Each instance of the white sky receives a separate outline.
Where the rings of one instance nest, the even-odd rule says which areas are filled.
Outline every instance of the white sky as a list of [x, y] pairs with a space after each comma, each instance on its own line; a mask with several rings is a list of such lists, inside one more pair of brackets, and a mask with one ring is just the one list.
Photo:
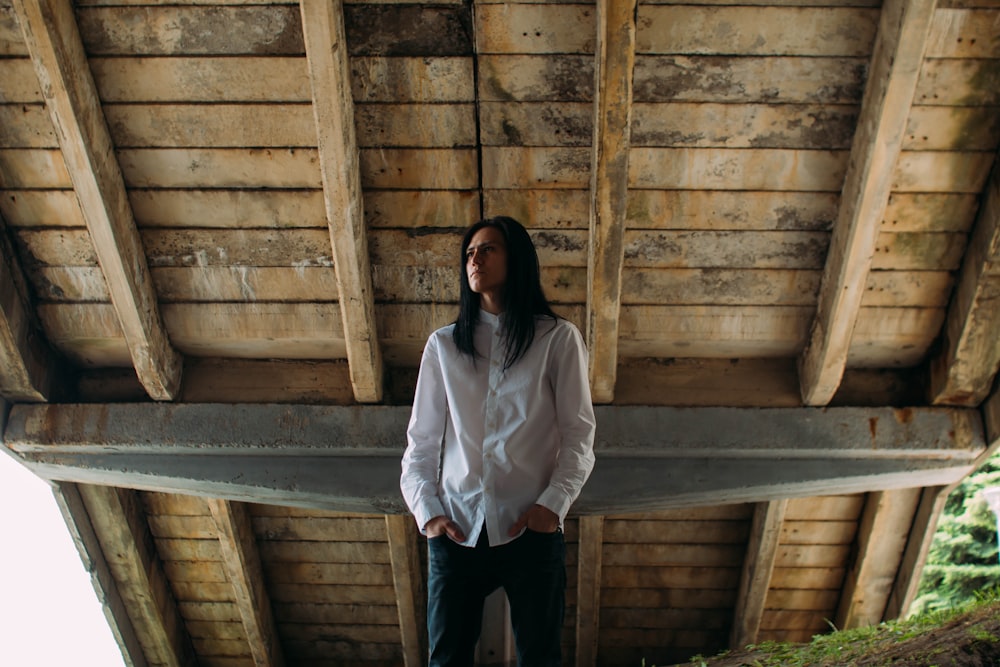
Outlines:
[[102, 667], [123, 667], [124, 662], [82, 562], [57, 506], [49, 485], [22, 466], [6, 452], [0, 452], [0, 665], [43, 667], [71, 665]]

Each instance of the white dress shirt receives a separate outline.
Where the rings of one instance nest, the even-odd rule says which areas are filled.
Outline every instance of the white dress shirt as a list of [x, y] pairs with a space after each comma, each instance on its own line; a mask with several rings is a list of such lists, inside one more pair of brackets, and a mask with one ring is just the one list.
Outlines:
[[407, 435], [408, 445], [402, 460], [401, 491], [421, 530], [436, 516], [446, 515], [462, 529], [468, 547], [476, 544], [485, 523], [491, 547], [513, 540], [507, 533], [524, 511], [537, 503], [557, 514], [561, 524], [593, 468], [595, 421], [588, 381], [587, 351], [577, 328], [571, 322], [538, 317], [533, 343], [520, 360], [504, 372], [505, 346], [498, 316], [482, 311], [474, 334], [475, 348], [480, 355], [475, 360], [459, 351], [452, 340], [453, 324], [442, 328], [430, 335], [423, 353]]

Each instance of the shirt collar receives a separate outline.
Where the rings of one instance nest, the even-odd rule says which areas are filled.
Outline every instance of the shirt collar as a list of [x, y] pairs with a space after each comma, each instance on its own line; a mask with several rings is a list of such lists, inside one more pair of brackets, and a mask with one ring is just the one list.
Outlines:
[[494, 328], [498, 327], [502, 321], [503, 313], [496, 315], [483, 310], [479, 310], [479, 315], [480, 321]]

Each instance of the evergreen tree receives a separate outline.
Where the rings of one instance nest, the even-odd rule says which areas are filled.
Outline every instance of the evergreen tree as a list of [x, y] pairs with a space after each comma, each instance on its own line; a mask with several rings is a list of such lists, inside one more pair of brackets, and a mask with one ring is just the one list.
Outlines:
[[1000, 586], [1000, 550], [998, 546], [998, 521], [983, 495], [983, 489], [1000, 486], [1000, 452], [990, 458], [977, 470], [965, 479], [948, 497], [937, 527], [922, 576], [916, 599], [911, 608], [911, 613], [952, 608], [974, 599], [977, 593]]

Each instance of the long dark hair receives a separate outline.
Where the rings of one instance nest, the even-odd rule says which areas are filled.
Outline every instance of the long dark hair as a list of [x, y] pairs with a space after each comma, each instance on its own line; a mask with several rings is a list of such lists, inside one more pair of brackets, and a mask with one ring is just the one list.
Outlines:
[[534, 340], [536, 316], [543, 316], [554, 320], [559, 318], [552, 310], [541, 287], [539, 263], [535, 247], [526, 229], [515, 219], [503, 215], [478, 221], [467, 230], [462, 240], [460, 258], [460, 307], [452, 337], [459, 350], [475, 359], [478, 355], [474, 345], [474, 331], [479, 320], [480, 296], [471, 290], [466, 269], [466, 252], [474, 235], [483, 227], [493, 227], [500, 232], [506, 245], [507, 265], [506, 280], [503, 292], [502, 334], [506, 345], [505, 370], [518, 361], [528, 350]]

